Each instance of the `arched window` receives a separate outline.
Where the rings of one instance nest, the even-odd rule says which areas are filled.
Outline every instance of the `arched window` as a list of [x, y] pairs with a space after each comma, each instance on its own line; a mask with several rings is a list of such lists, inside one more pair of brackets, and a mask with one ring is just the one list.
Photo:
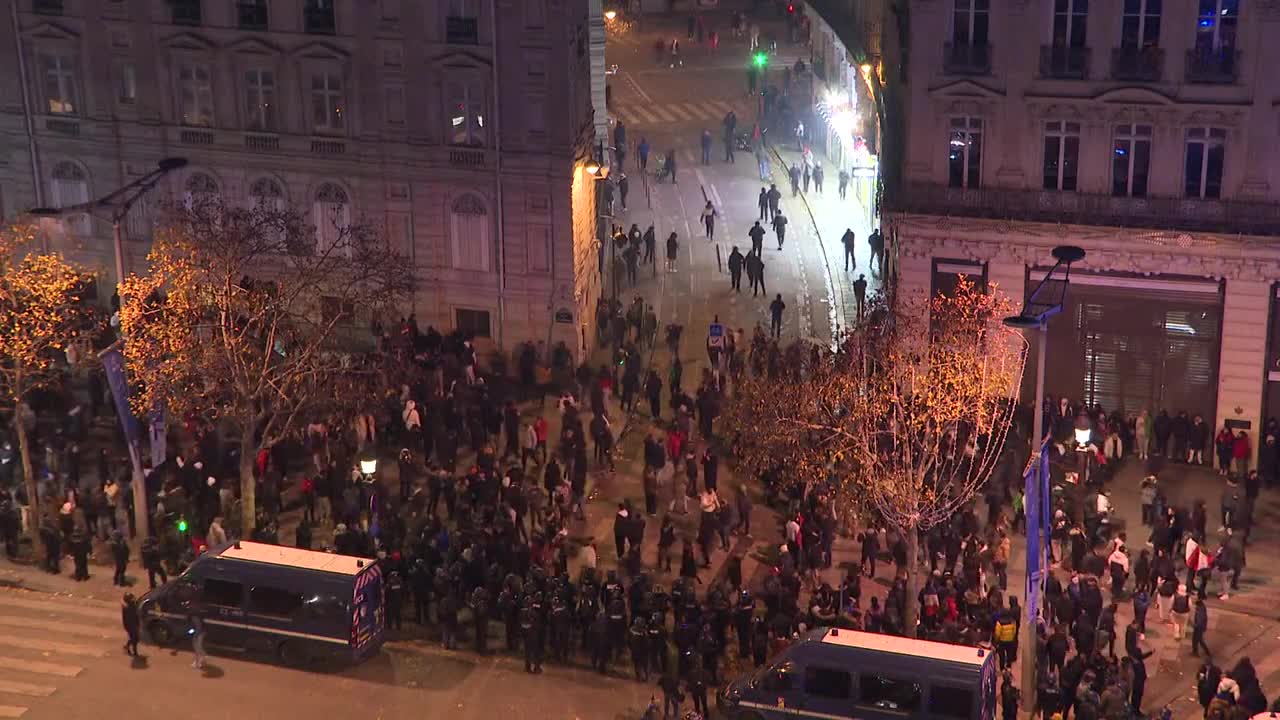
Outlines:
[[250, 207], [255, 209], [259, 208], [277, 211], [283, 210], [285, 206], [285, 196], [280, 184], [271, 178], [260, 178], [251, 185], [249, 195]]
[[[87, 203], [89, 199], [89, 190], [87, 177], [83, 169], [74, 162], [61, 162], [53, 168], [50, 192], [50, 200], [53, 207], [63, 208]], [[89, 234], [90, 229], [89, 218], [87, 214], [79, 213], [65, 216], [64, 220], [67, 231], [79, 235]]]
[[313, 222], [316, 228], [317, 240], [317, 253], [327, 253], [343, 241], [343, 237], [350, 223], [350, 203], [346, 191], [338, 185], [331, 183], [323, 183], [317, 189], [313, 202]]
[[188, 176], [185, 185], [184, 203], [188, 209], [206, 204], [214, 200], [219, 195], [219, 188], [216, 181], [206, 173], [197, 172]]
[[469, 193], [460, 196], [453, 201], [450, 210], [453, 268], [488, 272], [490, 268], [490, 222], [486, 204], [481, 198], [473, 194]]

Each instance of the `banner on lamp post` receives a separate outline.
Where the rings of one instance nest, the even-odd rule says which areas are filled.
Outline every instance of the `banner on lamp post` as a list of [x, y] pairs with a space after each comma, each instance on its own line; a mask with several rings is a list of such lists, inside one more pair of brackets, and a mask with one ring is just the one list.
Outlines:
[[131, 460], [136, 468], [141, 466], [141, 444], [138, 423], [130, 406], [130, 393], [124, 370], [124, 358], [119, 343], [101, 352], [100, 357], [116, 411], [128, 448]]

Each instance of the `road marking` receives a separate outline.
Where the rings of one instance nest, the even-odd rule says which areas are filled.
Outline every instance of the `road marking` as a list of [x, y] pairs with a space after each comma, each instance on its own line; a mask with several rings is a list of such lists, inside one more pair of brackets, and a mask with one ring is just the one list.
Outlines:
[[0, 705], [0, 718], [22, 718], [28, 708], [20, 706]]
[[652, 103], [653, 101], [651, 97], [642, 89], [638, 82], [630, 72], [624, 72], [623, 75], [624, 79], [631, 88], [639, 97], [647, 103]]
[[656, 105], [652, 105], [649, 109], [652, 115], [656, 116], [663, 122], [678, 122], [679, 118], [671, 113], [670, 108]]
[[30, 629], [44, 629], [67, 634], [106, 639], [112, 637], [100, 626], [94, 626], [50, 620], [42, 620], [24, 617], [0, 615], [0, 626], [16, 627]]
[[79, 666], [21, 659], [0, 656], [0, 669], [16, 670], [29, 673], [71, 678], [79, 675], [83, 668]]
[[119, 609], [100, 608], [89, 605], [52, 604], [43, 599], [28, 598], [6, 594], [0, 594], [0, 607], [8, 606], [46, 612], [58, 612], [85, 616], [99, 619], [118, 620], [120, 616]]
[[21, 695], [35, 697], [47, 697], [51, 695], [55, 692], [56, 688], [49, 686], [45, 686], [0, 679], [0, 693]]
[[85, 645], [14, 637], [10, 635], [0, 634], [0, 645], [32, 650], [93, 657], [105, 657], [108, 653], [102, 649]]

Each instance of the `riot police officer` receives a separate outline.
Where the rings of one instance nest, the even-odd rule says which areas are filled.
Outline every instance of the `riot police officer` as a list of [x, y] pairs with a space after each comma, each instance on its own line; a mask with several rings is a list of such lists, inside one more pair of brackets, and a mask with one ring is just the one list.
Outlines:
[[473, 614], [473, 622], [475, 637], [476, 652], [481, 655], [487, 654], [487, 643], [490, 602], [488, 590], [482, 586], [478, 586], [473, 591], [470, 599], [469, 606]]
[[608, 619], [605, 614], [599, 613], [595, 617], [590, 626], [587, 633], [590, 645], [593, 669], [603, 674], [607, 674], [609, 659], [611, 651], [609, 637], [609, 630]]
[[509, 574], [498, 597], [498, 610], [504, 622], [507, 651], [516, 651], [521, 632], [520, 623], [520, 604], [519, 579]]
[[667, 636], [664, 617], [659, 612], [654, 612], [650, 617], [647, 627], [647, 635], [649, 654], [649, 668], [663, 675], [667, 674], [668, 664], [668, 656]]
[[528, 673], [542, 673], [543, 643], [544, 628], [541, 609], [535, 596], [528, 596], [525, 600], [520, 617], [520, 626], [524, 636], [525, 656], [525, 668]]
[[649, 677], [649, 653], [647, 629], [644, 617], [637, 616], [633, 620], [628, 637], [630, 651], [636, 678], [642, 682], [647, 682]]
[[563, 591], [556, 593], [552, 600], [550, 615], [552, 636], [552, 648], [553, 656], [558, 662], [567, 663], [569, 658], [570, 632], [570, 614], [568, 606], [565, 600]]

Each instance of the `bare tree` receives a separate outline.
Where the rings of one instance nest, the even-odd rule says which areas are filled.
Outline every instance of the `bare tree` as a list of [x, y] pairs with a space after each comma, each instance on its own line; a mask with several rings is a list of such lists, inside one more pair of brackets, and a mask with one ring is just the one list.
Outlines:
[[340, 408], [366, 402], [367, 396], [346, 396], [338, 390], [353, 371], [345, 340], [354, 323], [393, 306], [411, 289], [409, 262], [394, 252], [374, 226], [333, 217], [322, 219], [322, 227], [311, 226], [298, 211], [262, 205], [249, 209], [227, 206], [214, 197], [172, 209], [149, 254], [149, 273], [127, 279], [122, 294], [121, 325], [128, 364], [141, 389], [133, 399], [140, 412], [163, 406], [176, 415], [233, 420], [240, 435], [241, 532], [247, 536], [256, 525], [254, 460], [259, 452], [299, 432], [307, 423], [340, 415]]

